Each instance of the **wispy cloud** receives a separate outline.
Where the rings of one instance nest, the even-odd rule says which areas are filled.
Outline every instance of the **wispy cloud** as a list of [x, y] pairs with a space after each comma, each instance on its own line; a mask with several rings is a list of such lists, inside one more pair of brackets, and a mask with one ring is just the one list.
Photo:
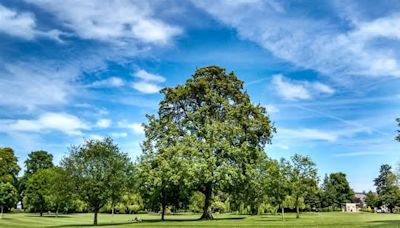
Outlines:
[[135, 2], [126, 0], [118, 1], [106, 0], [99, 2], [95, 0], [87, 0], [83, 2], [78, 0], [66, 0], [61, 3], [50, 0], [24, 0], [35, 5], [51, 13], [62, 22], [64, 26], [72, 30], [80, 37], [84, 39], [92, 39], [109, 42], [123, 42], [127, 40], [136, 40], [141, 42], [157, 44], [166, 44], [174, 37], [181, 33], [182, 29], [176, 26], [168, 24], [161, 20], [155, 18], [156, 14], [150, 5], [136, 1]]
[[70, 135], [80, 135], [82, 134], [81, 130], [89, 129], [88, 125], [83, 122], [77, 117], [73, 115], [65, 113], [55, 113], [49, 112], [41, 115], [35, 119], [4, 120], [1, 120], [0, 125], [0, 131], [7, 133], [8, 131], [15, 132], [31, 132], [42, 133], [52, 131], [56, 131]]
[[49, 38], [61, 41], [59, 37], [63, 33], [58, 30], [42, 31], [37, 28], [36, 20], [34, 14], [30, 12], [19, 12], [15, 10], [6, 7], [0, 4], [0, 31], [7, 34], [28, 40], [33, 40], [35, 37], [40, 36]]
[[100, 119], [96, 122], [96, 126], [100, 128], [109, 128], [107, 127], [111, 126], [112, 121], [109, 119]]
[[120, 87], [125, 85], [125, 83], [121, 78], [117, 77], [109, 77], [109, 78], [102, 80], [96, 81], [89, 85], [89, 87], [95, 87], [93, 88], [100, 87], [107, 87], [111, 88], [114, 87]]
[[131, 123], [125, 120], [118, 122], [118, 127], [123, 128], [129, 129], [133, 131], [134, 133], [139, 134], [144, 134], [144, 129], [141, 123], [139, 123], [135, 122]]
[[319, 95], [331, 95], [336, 91], [329, 86], [318, 82], [313, 82], [293, 80], [287, 78], [282, 75], [274, 75], [272, 81], [272, 83], [275, 87], [276, 92], [280, 95], [287, 100], [309, 100]]

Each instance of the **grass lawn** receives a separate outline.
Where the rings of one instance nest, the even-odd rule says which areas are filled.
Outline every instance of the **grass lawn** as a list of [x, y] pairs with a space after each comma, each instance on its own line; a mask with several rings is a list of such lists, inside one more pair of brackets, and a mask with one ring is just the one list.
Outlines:
[[[212, 221], [198, 221], [199, 215], [174, 215], [166, 216], [167, 221], [161, 222], [158, 215], [122, 215], [99, 214], [99, 226], [123, 228], [121, 227], [190, 227], [194, 226], [205, 227], [400, 227], [400, 215], [394, 214], [350, 213], [332, 212], [334, 213], [302, 213], [300, 219], [295, 219], [295, 214], [286, 214], [287, 221], [283, 222], [279, 215], [246, 216], [236, 215], [215, 215], [216, 219]], [[0, 220], [0, 227], [11, 227], [15, 228], [22, 227], [32, 228], [41, 227], [81, 227], [92, 225], [93, 214], [77, 214], [65, 215], [57, 217], [46, 215], [42, 217], [36, 214], [28, 214], [22, 213], [20, 214], [5, 214], [3, 219]], [[136, 216], [142, 218], [144, 222], [138, 223], [127, 222]]]

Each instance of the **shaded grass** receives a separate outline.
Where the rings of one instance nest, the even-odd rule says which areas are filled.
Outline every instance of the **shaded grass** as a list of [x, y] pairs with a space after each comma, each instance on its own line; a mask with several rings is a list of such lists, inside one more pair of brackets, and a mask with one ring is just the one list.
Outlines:
[[[118, 214], [113, 216], [109, 214], [99, 214], [99, 226], [104, 227], [114, 227], [118, 228], [129, 227], [227, 227], [400, 227], [400, 215], [394, 214], [349, 213], [333, 212], [327, 212], [325, 213], [303, 213], [300, 219], [295, 219], [295, 214], [289, 213], [285, 214], [285, 221], [282, 221], [280, 215], [269, 215], [253, 216], [225, 214], [221, 215], [215, 215], [215, 219], [211, 221], [206, 221], [198, 220], [200, 216], [195, 214], [173, 215], [166, 216], [166, 221], [161, 221], [159, 215], [155, 214], [128, 215]], [[47, 227], [57, 228], [78, 227], [85, 227], [92, 226], [93, 214], [80, 214], [62, 215], [58, 217], [51, 215], [40, 216], [35, 214], [22, 214], [5, 214], [3, 219], [0, 220], [0, 227], [30, 228]], [[144, 221], [140, 223], [134, 223], [128, 222], [136, 217], [139, 217]]]

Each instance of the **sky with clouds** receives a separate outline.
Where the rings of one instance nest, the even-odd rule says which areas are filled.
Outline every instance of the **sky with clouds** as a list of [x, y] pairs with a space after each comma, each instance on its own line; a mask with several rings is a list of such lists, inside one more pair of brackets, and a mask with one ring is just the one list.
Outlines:
[[0, 4], [0, 146], [12, 146], [15, 150], [21, 166], [29, 151], [43, 149], [53, 153], [56, 163], [68, 152], [68, 147], [82, 142], [84, 138], [100, 138], [107, 135], [112, 136], [124, 151], [134, 158], [141, 153], [140, 143], [144, 138], [141, 123], [146, 121], [145, 115], [157, 112], [158, 103], [162, 97], [158, 92], [161, 88], [184, 83], [199, 66], [218, 65], [236, 73], [245, 83], [245, 88], [254, 102], [265, 105], [278, 131], [265, 150], [272, 158], [289, 157], [295, 153], [310, 155], [317, 164], [321, 178], [326, 173], [341, 171], [347, 173], [351, 186], [357, 191], [373, 189], [373, 179], [377, 176], [380, 164], [387, 163], [394, 166], [400, 161], [399, 144], [394, 141], [396, 130], [395, 118], [400, 115], [400, 4], [397, 0], [377, 1], [358, 1], [336, 0], [328, 1], [228, 0], [181, 1], [79, 0], [2, 0]]

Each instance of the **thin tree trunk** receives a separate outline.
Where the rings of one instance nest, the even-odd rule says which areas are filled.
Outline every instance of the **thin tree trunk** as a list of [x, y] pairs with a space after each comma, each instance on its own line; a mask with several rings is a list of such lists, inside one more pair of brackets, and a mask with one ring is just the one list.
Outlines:
[[162, 211], [161, 220], [164, 221], [166, 206], [166, 205], [163, 201], [162, 206]]
[[3, 218], [3, 214], [4, 206], [2, 204], [1, 209], [1, 214], [0, 218], [2, 219]]
[[43, 207], [41, 207], [40, 210], [40, 215], [42, 218], [43, 212]]
[[281, 207], [282, 221], [284, 221], [284, 207], [282, 205]]
[[206, 188], [204, 192], [205, 196], [205, 200], [203, 209], [203, 213], [200, 219], [203, 220], [212, 220], [213, 218], [213, 217], [210, 210], [211, 202], [212, 193], [212, 189], [211, 184], [207, 184]]
[[56, 213], [56, 217], [58, 217], [59, 211], [59, 206], [57, 206]]
[[97, 219], [98, 221], [97, 216], [98, 218], [98, 213], [99, 209], [96, 208], [94, 212], [94, 220], [93, 225], [97, 226], [98, 222]]
[[299, 203], [297, 199], [296, 202], [296, 219], [300, 218], [299, 217], [299, 212], [300, 214], [299, 207]]

